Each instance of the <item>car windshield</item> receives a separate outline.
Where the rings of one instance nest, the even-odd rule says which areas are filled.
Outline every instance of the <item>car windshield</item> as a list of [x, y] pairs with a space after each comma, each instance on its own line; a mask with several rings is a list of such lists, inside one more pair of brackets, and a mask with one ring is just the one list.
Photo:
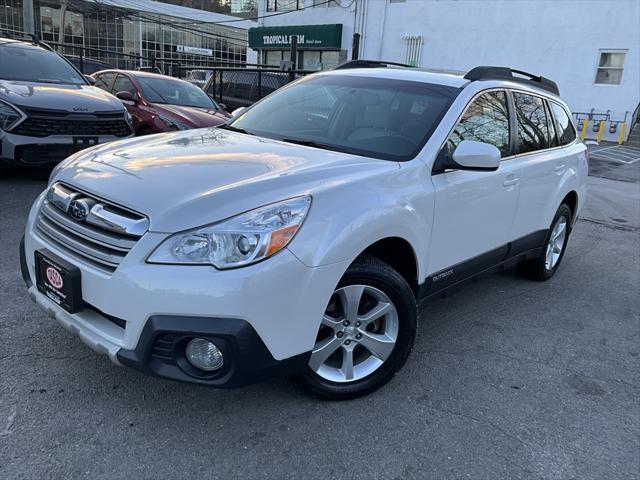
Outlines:
[[82, 75], [56, 53], [42, 48], [16, 43], [0, 44], [0, 79], [44, 83], [67, 84], [83, 85], [87, 83]]
[[355, 75], [319, 75], [307, 77], [276, 92], [255, 105], [230, 124], [234, 128], [265, 137], [382, 159], [400, 161], [413, 159], [426, 142], [459, 91], [459, 88], [411, 81], [364, 77]]
[[214, 101], [201, 89], [186, 82], [178, 81], [170, 79], [145, 77], [138, 77], [138, 81], [142, 90], [144, 96], [149, 102], [185, 106], [213, 109], [218, 108]]

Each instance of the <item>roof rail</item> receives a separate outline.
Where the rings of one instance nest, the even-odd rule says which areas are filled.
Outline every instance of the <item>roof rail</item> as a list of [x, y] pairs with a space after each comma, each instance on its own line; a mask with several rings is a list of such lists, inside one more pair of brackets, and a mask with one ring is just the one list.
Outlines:
[[36, 34], [30, 33], [25, 33], [21, 36], [17, 36], [11, 32], [0, 30], [0, 36], [3, 36], [8, 39], [18, 41], [30, 41], [35, 44], [51, 51], [55, 50], [48, 44], [40, 39]]
[[376, 60], [352, 60], [344, 63], [334, 68], [334, 70], [346, 69], [365, 68], [385, 68], [389, 66], [397, 66], [401, 67], [414, 68], [413, 66], [406, 64], [399, 63], [386, 61]]
[[555, 82], [545, 77], [532, 74], [527, 72], [506, 67], [484, 66], [478, 66], [469, 71], [464, 77], [470, 81], [485, 80], [508, 80], [537, 87], [555, 94], [559, 96], [559, 88]]

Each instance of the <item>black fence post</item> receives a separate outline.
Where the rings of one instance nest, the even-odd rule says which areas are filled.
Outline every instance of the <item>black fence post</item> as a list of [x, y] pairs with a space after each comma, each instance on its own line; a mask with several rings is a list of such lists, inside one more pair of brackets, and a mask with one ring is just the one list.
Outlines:
[[297, 56], [297, 49], [298, 35], [291, 35], [291, 46], [290, 50], [291, 70], [289, 76], [290, 81], [294, 81], [295, 77], [294, 71], [296, 70]]
[[260, 70], [257, 71], [258, 77], [258, 99], [259, 101], [262, 97], [262, 71]]
[[219, 89], [219, 102], [217, 103], [223, 103], [223, 70], [220, 70]]
[[84, 48], [81, 47], [80, 49], [79, 62], [80, 71], [83, 75], [84, 73], [84, 63], [83, 59], [84, 55]]
[[360, 35], [359, 33], [354, 33], [353, 37], [352, 48], [352, 60], [358, 60], [359, 56]]

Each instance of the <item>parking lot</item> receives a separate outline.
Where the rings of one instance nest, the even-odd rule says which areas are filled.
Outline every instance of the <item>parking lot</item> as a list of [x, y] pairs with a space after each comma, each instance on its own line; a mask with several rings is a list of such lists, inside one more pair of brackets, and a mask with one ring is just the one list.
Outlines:
[[36, 171], [10, 171], [0, 182], [0, 346], [0, 478], [263, 478], [434, 479], [465, 478], [623, 479], [638, 478], [640, 466], [640, 295], [640, 162], [625, 164], [603, 159], [592, 160], [589, 199], [573, 233], [561, 271], [548, 283], [532, 283], [509, 271], [497, 274], [448, 298], [437, 300], [423, 308], [417, 342], [407, 365], [392, 382], [367, 398], [332, 404], [308, 398], [285, 380], [271, 381], [240, 390], [215, 390], [154, 379], [113, 365], [104, 357], [99, 357], [43, 313], [28, 298], [19, 270], [18, 245], [30, 204], [46, 184], [46, 174]]

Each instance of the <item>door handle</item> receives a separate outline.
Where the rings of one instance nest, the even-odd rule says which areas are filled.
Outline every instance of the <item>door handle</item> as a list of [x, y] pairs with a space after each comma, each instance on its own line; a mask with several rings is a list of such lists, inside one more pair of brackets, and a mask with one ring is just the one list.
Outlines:
[[559, 164], [554, 167], [554, 171], [559, 174], [563, 173], [565, 171], [566, 167], [566, 165], [564, 164]]
[[508, 187], [515, 186], [519, 184], [519, 178], [512, 178], [504, 181], [503, 184], [504, 187]]

